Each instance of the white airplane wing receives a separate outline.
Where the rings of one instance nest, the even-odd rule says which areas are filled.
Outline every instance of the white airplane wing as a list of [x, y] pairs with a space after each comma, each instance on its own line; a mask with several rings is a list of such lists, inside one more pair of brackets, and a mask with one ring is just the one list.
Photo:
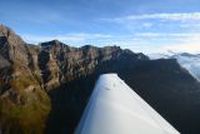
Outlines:
[[179, 132], [174, 128], [160, 115], [137, 94], [122, 80], [115, 74], [105, 74], [100, 76], [99, 80], [97, 82], [94, 90], [87, 106], [84, 112], [80, 122], [76, 130], [75, 134], [179, 134]]

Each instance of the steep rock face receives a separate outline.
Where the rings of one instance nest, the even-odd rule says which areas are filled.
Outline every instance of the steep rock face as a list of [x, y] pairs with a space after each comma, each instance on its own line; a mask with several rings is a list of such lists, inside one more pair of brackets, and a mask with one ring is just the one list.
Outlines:
[[109, 47], [99, 48], [91, 46], [85, 46], [80, 48], [76, 48], [70, 47], [56, 40], [54, 40], [49, 42], [43, 43], [41, 43], [41, 49], [39, 55], [39, 59], [38, 64], [40, 68], [43, 80], [44, 85], [47, 90], [50, 90], [58, 86], [63, 83], [65, 83], [73, 80], [81, 76], [86, 76], [94, 71], [97, 65], [110, 60], [117, 59], [119, 56], [123, 54], [132, 55], [133, 59], [134, 60], [138, 58], [138, 60], [148, 59], [147, 57], [141, 54], [138, 55], [131, 52], [127, 50], [123, 50], [118, 47]]

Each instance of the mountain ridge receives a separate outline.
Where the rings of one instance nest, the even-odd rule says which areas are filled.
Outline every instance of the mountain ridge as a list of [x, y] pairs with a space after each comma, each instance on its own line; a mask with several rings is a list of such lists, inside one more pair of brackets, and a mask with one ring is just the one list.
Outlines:
[[[195, 106], [199, 106], [198, 100], [200, 89], [200, 85], [196, 79], [191, 76], [188, 71], [183, 68], [178, 64], [177, 60], [171, 59], [150, 60], [149, 57], [141, 53], [135, 53], [129, 50], [124, 50], [116, 46], [110, 46], [101, 48], [87, 45], [79, 48], [71, 47], [57, 40], [41, 43], [38, 45], [30, 45], [26, 43], [17, 35], [12, 32], [9, 32], [13, 34], [4, 34], [10, 31], [1, 25], [0, 30], [0, 107], [0, 129], [4, 134], [20, 133], [24, 134], [29, 133], [72, 133], [78, 122], [85, 106], [91, 93], [96, 80], [101, 73], [118, 73], [121, 78], [125, 80], [127, 84], [131, 87], [148, 102], [162, 115], [180, 131], [183, 133], [193, 133], [198, 132], [198, 127], [197, 123], [200, 119], [194, 117], [200, 110]], [[185, 114], [180, 111], [187, 111]]]

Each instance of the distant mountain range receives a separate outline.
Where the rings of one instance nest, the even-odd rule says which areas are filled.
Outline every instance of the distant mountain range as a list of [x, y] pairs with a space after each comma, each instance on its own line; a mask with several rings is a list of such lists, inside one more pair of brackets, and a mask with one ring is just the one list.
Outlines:
[[0, 133], [7, 134], [32, 134], [53, 133], [60, 134], [73, 133], [79, 121], [85, 107], [92, 92], [96, 80], [101, 73], [116, 73], [133, 89], [179, 131], [184, 134], [196, 134], [200, 133], [199, 125], [200, 119], [200, 83], [184, 68], [179, 63], [176, 59], [166, 59], [150, 60], [149, 57], [141, 53], [135, 53], [129, 50], [124, 50], [116, 46], [111, 46], [100, 48], [88, 45], [78, 48], [69, 46], [56, 40], [42, 43], [38, 45], [30, 44], [25, 42], [8, 27], [0, 25]]

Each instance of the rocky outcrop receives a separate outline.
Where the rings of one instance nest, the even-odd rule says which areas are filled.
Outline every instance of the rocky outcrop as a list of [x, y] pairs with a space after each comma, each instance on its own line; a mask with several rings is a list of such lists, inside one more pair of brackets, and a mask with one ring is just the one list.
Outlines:
[[40, 85], [40, 83], [36, 77], [34, 72], [36, 71], [33, 67], [33, 58], [26, 43], [18, 36], [12, 31], [8, 28], [1, 25], [0, 28], [0, 55], [1, 59], [0, 74], [0, 126], [2, 129], [2, 133], [8, 134], [11, 133], [42, 133], [45, 127], [45, 120], [47, 117], [50, 110], [50, 102], [49, 98], [46, 93]]
[[118, 73], [120, 77], [126, 81], [132, 88], [148, 102], [163, 116], [182, 133], [194, 133], [198, 132], [198, 123], [200, 119], [195, 116], [200, 112], [199, 106], [200, 85], [189, 73], [178, 64], [176, 60], [151, 60], [142, 53], [134, 53], [129, 50], [124, 50], [116, 46], [112, 46], [100, 48], [88, 45], [78, 48], [72, 47], [56, 40], [42, 43], [38, 45], [27, 44], [17, 35], [7, 27], [0, 25], [0, 126], [2, 133], [31, 133], [35, 134], [42, 133], [72, 133], [78, 122], [85, 106], [91, 93], [96, 80], [100, 74], [113, 72]]

